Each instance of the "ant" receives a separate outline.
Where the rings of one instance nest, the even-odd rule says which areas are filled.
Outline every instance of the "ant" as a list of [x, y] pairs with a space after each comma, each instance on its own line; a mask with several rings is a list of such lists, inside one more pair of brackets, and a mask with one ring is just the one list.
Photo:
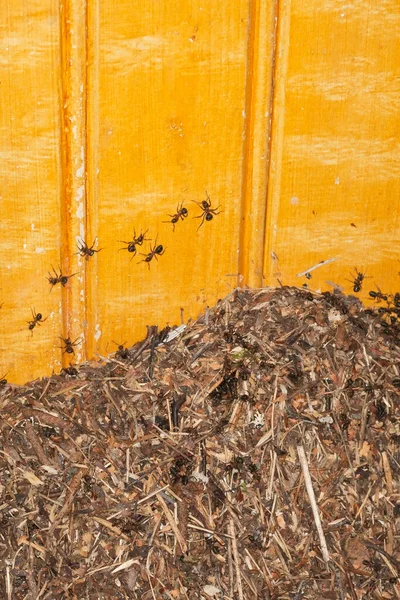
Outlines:
[[31, 330], [32, 336], [33, 334], [33, 329], [34, 329], [36, 325], [40, 325], [42, 323], [47, 320], [48, 317], [44, 320], [41, 313], [37, 313], [36, 314], [35, 309], [31, 309], [33, 320], [29, 321], [27, 321], [28, 325], [28, 329]]
[[129, 242], [120, 240], [117, 240], [122, 243], [127, 244], [127, 246], [123, 248], [120, 248], [119, 251], [122, 250], [128, 250], [128, 252], [133, 253], [133, 255], [131, 259], [136, 255], [137, 251], [137, 250], [136, 246], [140, 246], [142, 245], [144, 241], [151, 241], [147, 238], [145, 238], [145, 234], [146, 234], [148, 230], [136, 237], [136, 233], [134, 229], [134, 233], [133, 240]]
[[386, 302], [388, 301], [388, 296], [385, 294], [383, 294], [378, 286], [376, 286], [378, 291], [379, 292], [376, 292], [373, 290], [369, 292], [369, 296], [374, 299], [375, 299], [377, 303], [380, 303], [382, 300]]
[[64, 338], [60, 336], [60, 338], [64, 344], [64, 348], [62, 345], [61, 349], [63, 350], [63, 353], [74, 354], [74, 346], [76, 346], [80, 343], [76, 340], [80, 339], [78, 337], [73, 343], [70, 338], [71, 337]]
[[88, 247], [87, 242], [86, 244], [85, 240], [81, 240], [77, 245], [78, 251], [80, 251], [76, 254], [79, 254], [87, 260], [94, 255], [95, 251], [97, 253], [101, 251], [104, 248], [101, 248], [97, 250], [94, 249], [95, 241], [96, 243], [96, 238], [95, 238], [91, 247]]
[[8, 375], [8, 371], [0, 380], [0, 387], [4, 387], [8, 383], [6, 377]]
[[116, 353], [115, 354], [116, 357], [122, 359], [122, 360], [126, 360], [130, 358], [130, 353], [128, 349], [124, 347], [124, 344], [117, 344], [114, 340], [114, 342], [118, 347], [118, 349]]
[[353, 284], [353, 290], [356, 294], [362, 290], [362, 285], [365, 278], [365, 273], [362, 273], [357, 270], [357, 268], [355, 268], [356, 277], [354, 277], [351, 273], [352, 279], [353, 280], [346, 280]]
[[165, 253], [165, 249], [161, 244], [157, 245], [157, 237], [156, 237], [154, 246], [150, 248], [150, 252], [146, 255], [142, 253], [140, 254], [146, 258], [138, 262], [146, 262], [148, 265], [149, 270], [150, 268], [150, 263], [154, 256], [158, 261], [157, 255], [160, 256]]
[[66, 284], [67, 284], [69, 279], [73, 276], [77, 274], [77, 273], [67, 276], [62, 274], [61, 267], [60, 268], [60, 273], [58, 274], [54, 268], [53, 266], [52, 268], [54, 275], [54, 277], [49, 271], [48, 274], [49, 275], [47, 278], [51, 286], [50, 291], [51, 291], [54, 286], [58, 283], [60, 283], [64, 288]]
[[222, 211], [217, 212], [220, 207], [220, 205], [214, 209], [211, 208], [211, 202], [209, 194], [206, 192], [207, 198], [201, 202], [193, 201], [200, 206], [203, 211], [202, 215], [193, 218], [201, 218], [202, 220], [198, 228], [199, 229], [205, 221], [210, 221], [214, 218], [212, 217], [221, 213]]
[[178, 204], [177, 208], [177, 212], [173, 215], [169, 214], [168, 216], [170, 216], [172, 220], [168, 221], [162, 221], [165, 223], [172, 223], [173, 225], [173, 232], [175, 229], [175, 224], [178, 223], [179, 219], [184, 220], [188, 215], [188, 209], [184, 207], [183, 206], [183, 201], [180, 205]]

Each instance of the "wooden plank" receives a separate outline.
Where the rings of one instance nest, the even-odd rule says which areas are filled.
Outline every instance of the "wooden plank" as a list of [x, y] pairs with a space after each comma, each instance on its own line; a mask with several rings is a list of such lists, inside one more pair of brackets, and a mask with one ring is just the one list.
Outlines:
[[242, 210], [240, 224], [240, 247], [239, 270], [242, 284], [260, 288], [263, 280], [263, 251], [265, 236], [265, 224], [267, 200], [267, 178], [270, 159], [274, 64], [276, 47], [276, 31], [277, 3], [266, 0], [250, 2], [249, 31], [247, 50], [246, 94], [246, 106], [245, 131], [243, 153], [243, 173]]
[[[243, 184], [243, 140], [245, 132], [246, 84], [249, 16], [249, 3], [244, 0], [234, 3], [216, 3], [212, 1], [176, 2], [172, 11], [169, 3], [146, 1], [139, 3], [103, 1], [98, 16], [98, 77], [94, 76], [89, 94], [90, 136], [97, 140], [98, 153], [90, 155], [91, 189], [96, 196], [98, 244], [106, 249], [97, 256], [97, 282], [92, 288], [96, 298], [89, 299], [96, 315], [93, 327], [96, 351], [102, 354], [114, 350], [111, 340], [128, 343], [143, 336], [146, 324], [180, 324], [182, 307], [185, 319], [196, 316], [207, 305], [212, 305], [237, 285], [239, 266], [241, 199]], [[136, 229], [136, 235], [147, 230], [147, 240], [133, 259], [118, 240], [130, 241]], [[221, 212], [200, 226], [201, 209], [192, 201], [203, 202], [207, 192], [213, 207], [219, 207]], [[147, 264], [143, 260], [156, 240], [166, 248], [165, 254]], [[169, 222], [182, 201], [189, 212], [188, 217], [174, 226]], [[95, 42], [90, 43], [96, 57]]]
[[[94, 239], [90, 226], [90, 212], [87, 202], [87, 129], [86, 116], [87, 94], [87, 0], [66, 0], [62, 3], [60, 15], [61, 35], [60, 55], [61, 59], [61, 120], [62, 182], [62, 202], [61, 221], [62, 243], [62, 262], [65, 272], [77, 274], [71, 283], [62, 290], [63, 310], [63, 326], [62, 337], [76, 343], [73, 354], [62, 350], [63, 367], [87, 358], [92, 336], [88, 324], [88, 306], [86, 301], [92, 280], [88, 271], [96, 266], [96, 259], [91, 259], [90, 266], [85, 256], [81, 256], [77, 247], [85, 243], [90, 247]], [[61, 341], [61, 349], [67, 346]]]
[[[270, 168], [267, 225], [268, 236], [264, 258], [266, 283], [308, 284], [317, 289], [329, 288], [327, 281], [336, 282], [348, 292], [352, 291], [350, 272], [355, 266], [372, 278], [365, 281], [363, 299], [376, 283], [386, 291], [395, 292], [399, 286], [399, 254], [397, 250], [399, 235], [400, 150], [398, 140], [400, 90], [399, 81], [400, 48], [398, 42], [398, 3], [393, 0], [365, 3], [353, 0], [344, 4], [336, 0], [322, 3], [312, 0], [287, 0], [280, 3], [273, 128], [273, 151]], [[313, 271], [311, 281], [295, 275], [324, 260], [335, 257], [339, 260]]]
[[[59, 46], [59, 22], [58, 3], [53, 0], [6, 0], [0, 4], [0, 70], [0, 153], [0, 206], [1, 210], [0, 229], [0, 305], [0, 377], [8, 371], [7, 380], [19, 382], [26, 381], [40, 374], [48, 374], [60, 368], [59, 336], [61, 329], [61, 295], [59, 287], [49, 293], [50, 287], [46, 277], [52, 265], [57, 269], [60, 262], [60, 181], [59, 98], [58, 89], [60, 77]], [[29, 332], [27, 321], [32, 320], [31, 308], [41, 313], [46, 321]]]

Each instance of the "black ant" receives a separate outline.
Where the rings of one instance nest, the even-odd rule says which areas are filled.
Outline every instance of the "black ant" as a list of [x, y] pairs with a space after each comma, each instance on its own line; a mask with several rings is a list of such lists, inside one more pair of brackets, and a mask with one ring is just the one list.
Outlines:
[[4, 387], [8, 383], [6, 377], [8, 375], [8, 371], [0, 380], [0, 387]]
[[70, 364], [69, 366], [62, 369], [62, 373], [64, 373], [72, 377], [76, 377], [78, 375], [78, 371], [75, 367], [74, 365]]
[[205, 221], [210, 221], [214, 218], [212, 217], [221, 213], [222, 211], [217, 212], [220, 207], [220, 205], [214, 209], [211, 208], [211, 202], [210, 197], [206, 190], [207, 198], [201, 202], [193, 201], [200, 206], [203, 211], [202, 215], [193, 218], [201, 218], [202, 220], [198, 228], [199, 229]]
[[74, 354], [74, 346], [76, 346], [80, 343], [76, 340], [80, 339], [78, 337], [73, 343], [69, 337], [65, 338], [64, 338], [60, 336], [60, 338], [64, 344], [64, 348], [62, 345], [61, 349], [63, 350], [63, 353]]
[[378, 291], [379, 292], [376, 292], [373, 290], [369, 292], [369, 296], [374, 299], [376, 300], [376, 302], [380, 303], [382, 300], [386, 302], [388, 301], [388, 296], [385, 294], [383, 294], [378, 286], [376, 286]]
[[61, 267], [60, 269], [60, 273], [58, 274], [54, 268], [53, 266], [52, 268], [54, 275], [54, 276], [49, 272], [47, 278], [51, 286], [50, 291], [51, 291], [54, 286], [58, 283], [60, 283], [63, 287], [67, 284], [69, 279], [78, 273], [74, 273], [68, 276], [62, 274]]
[[172, 223], [173, 225], [173, 232], [175, 229], [175, 224], [178, 223], [179, 219], [184, 220], [188, 215], [188, 209], [184, 207], [183, 206], [183, 201], [180, 205], [178, 204], [177, 208], [177, 212], [173, 215], [169, 214], [168, 216], [170, 216], [172, 220], [168, 221], [162, 221], [165, 223]]
[[130, 358], [130, 353], [128, 349], [124, 347], [124, 344], [117, 344], [114, 340], [114, 342], [118, 347], [118, 349], [116, 353], [115, 354], [116, 357], [122, 359], [122, 360], [126, 360]]
[[158, 261], [157, 255], [160, 256], [164, 254], [166, 249], [161, 245], [162, 244], [157, 245], [157, 236], [153, 247], [150, 247], [150, 252], [146, 255], [142, 253], [140, 254], [146, 258], [138, 262], [146, 262], [148, 265], [149, 270], [150, 268], [150, 263], [154, 256]]
[[365, 278], [365, 273], [362, 273], [357, 270], [357, 268], [355, 268], [356, 277], [354, 277], [351, 273], [352, 279], [353, 280], [346, 280], [353, 284], [353, 290], [356, 294], [362, 290], [362, 285]]
[[134, 233], [133, 240], [129, 242], [120, 240], [117, 241], [128, 245], [124, 248], [120, 248], [119, 250], [128, 250], [128, 252], [133, 253], [132, 259], [136, 254], [137, 250], [136, 246], [140, 246], [142, 245], [144, 241], [150, 241], [150, 239], [146, 238], [145, 237], [145, 233], [146, 234], [148, 230], [147, 230], [143, 233], [141, 233], [137, 238], [135, 230]]
[[48, 316], [45, 320], [43, 317], [41, 313], [37, 313], [36, 314], [35, 309], [31, 309], [33, 320], [29, 321], [27, 321], [28, 325], [28, 329], [31, 330], [32, 336], [33, 334], [33, 329], [34, 329], [36, 325], [40, 325], [42, 323], [47, 320]]
[[97, 250], [93, 249], [96, 241], [96, 237], [91, 247], [88, 247], [87, 243], [83, 240], [80, 241], [77, 245], [78, 251], [80, 251], [76, 254], [79, 254], [87, 260], [94, 255], [95, 251], [97, 253], [101, 251], [104, 248], [101, 248]]

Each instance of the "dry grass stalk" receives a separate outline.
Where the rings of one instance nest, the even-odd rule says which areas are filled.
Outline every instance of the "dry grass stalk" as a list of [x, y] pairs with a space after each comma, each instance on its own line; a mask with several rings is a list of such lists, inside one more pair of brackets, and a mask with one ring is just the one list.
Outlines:
[[330, 558], [322, 525], [316, 500], [306, 457], [303, 446], [297, 446], [297, 450], [304, 477], [306, 487], [311, 506], [316, 527], [320, 542], [323, 559], [327, 563], [329, 563]]

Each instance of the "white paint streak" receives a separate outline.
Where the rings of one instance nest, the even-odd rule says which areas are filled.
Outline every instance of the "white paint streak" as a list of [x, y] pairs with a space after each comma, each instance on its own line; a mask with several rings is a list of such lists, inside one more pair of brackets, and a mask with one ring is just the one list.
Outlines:
[[39, 254], [43, 254], [45, 253], [45, 249], [40, 247], [36, 247], [35, 250], [35, 252]]
[[98, 324], [96, 324], [95, 329], [94, 337], [96, 341], [97, 342], [100, 338], [102, 334], [100, 329], [100, 325]]
[[76, 217], [79, 219], [83, 219], [84, 217], [84, 203], [82, 202], [81, 201], [78, 205], [76, 212]]

